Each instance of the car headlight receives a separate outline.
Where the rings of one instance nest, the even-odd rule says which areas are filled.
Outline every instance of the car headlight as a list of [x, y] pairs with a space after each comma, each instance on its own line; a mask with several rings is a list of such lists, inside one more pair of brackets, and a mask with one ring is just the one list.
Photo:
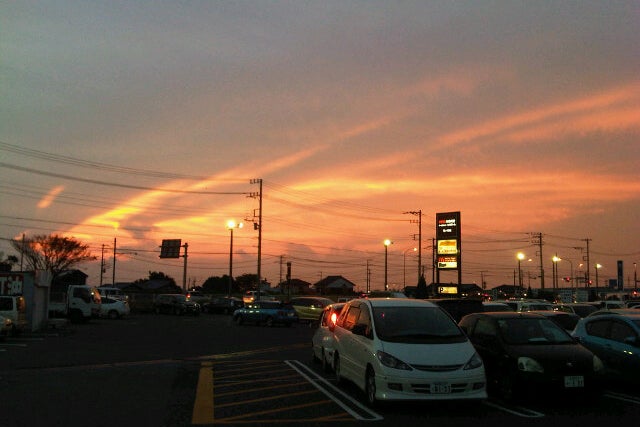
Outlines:
[[593, 368], [594, 372], [599, 372], [603, 370], [604, 369], [604, 365], [602, 361], [598, 356], [594, 355], [593, 358]]
[[533, 359], [528, 357], [519, 357], [517, 365], [519, 370], [525, 372], [534, 372], [543, 373], [544, 369], [540, 363]]
[[470, 360], [466, 363], [463, 369], [465, 370], [474, 369], [481, 367], [483, 364], [482, 358], [478, 355], [477, 351], [476, 353], [474, 353]]
[[384, 366], [396, 369], [405, 370], [414, 370], [408, 364], [383, 351], [377, 351], [376, 355], [378, 359]]

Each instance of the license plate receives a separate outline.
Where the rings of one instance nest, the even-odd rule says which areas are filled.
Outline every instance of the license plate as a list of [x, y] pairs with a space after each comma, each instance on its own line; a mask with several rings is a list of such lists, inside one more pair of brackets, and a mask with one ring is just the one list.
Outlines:
[[564, 384], [565, 388], [569, 388], [584, 387], [584, 377], [582, 376], [565, 376], [564, 379]]
[[447, 394], [451, 393], [451, 388], [450, 384], [444, 383], [436, 383], [431, 385], [431, 394]]

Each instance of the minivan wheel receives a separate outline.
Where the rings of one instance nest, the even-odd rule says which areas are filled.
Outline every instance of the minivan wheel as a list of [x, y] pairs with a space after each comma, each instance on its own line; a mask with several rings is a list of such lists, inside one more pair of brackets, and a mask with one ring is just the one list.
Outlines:
[[337, 352], [334, 356], [334, 374], [336, 383], [339, 385], [342, 383], [340, 358]]
[[272, 317], [270, 316], [268, 317], [267, 317], [265, 321], [265, 325], [269, 327], [273, 327], [274, 325], [274, 321]]
[[325, 351], [324, 353], [324, 348], [322, 348], [321, 355], [321, 361], [322, 371], [326, 373], [330, 372], [330, 366], [326, 358]]
[[119, 313], [115, 310], [111, 310], [110, 312], [109, 310], [108, 317], [111, 319], [115, 319], [119, 318]]
[[371, 407], [375, 407], [377, 403], [376, 394], [375, 373], [371, 367], [368, 367], [365, 377], [365, 393], [367, 404]]

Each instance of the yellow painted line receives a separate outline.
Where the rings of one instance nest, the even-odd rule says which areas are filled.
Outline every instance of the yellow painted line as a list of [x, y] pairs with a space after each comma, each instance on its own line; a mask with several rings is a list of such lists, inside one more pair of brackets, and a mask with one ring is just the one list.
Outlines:
[[203, 424], [213, 424], [214, 420], [213, 384], [213, 368], [211, 362], [204, 362], [199, 372], [199, 375], [193, 411], [192, 416], [192, 424], [198, 425]]
[[232, 353], [219, 354], [213, 355], [209, 355], [196, 357], [190, 360], [220, 360], [243, 356], [260, 354], [263, 353], [280, 351], [288, 349], [293, 349], [304, 348], [309, 347], [309, 344], [293, 344], [291, 345], [274, 347], [243, 351]]
[[220, 404], [217, 406], [218, 408], [238, 406], [239, 405], [244, 405], [252, 403], [261, 402], [266, 402], [272, 400], [277, 400], [297, 396], [301, 396], [311, 394], [316, 394], [318, 390], [312, 389], [309, 390], [292, 393], [271, 396], [241, 401], [240, 400], [232, 402], [225, 404]]
[[[244, 419], [252, 417], [259, 416], [292, 410], [306, 408], [313, 406], [324, 405], [334, 403], [330, 400], [319, 400], [321, 401], [309, 402], [302, 404], [271, 409], [269, 410], [253, 412], [245, 414], [224, 418], [216, 420], [216, 422], [226, 422]], [[258, 421], [263, 422], [263, 419]], [[254, 420], [254, 422], [258, 420]], [[309, 421], [308, 419], [305, 421]]]
[[[292, 383], [283, 383], [278, 385], [256, 388], [251, 388], [250, 392], [255, 393], [272, 390], [276, 390], [282, 388], [287, 388], [291, 387]], [[219, 397], [224, 397], [247, 393], [247, 389], [236, 390], [228, 392], [223, 393], [219, 392], [219, 386], [218, 388], [218, 392], [215, 394]], [[305, 384], [303, 383], [295, 383], [298, 384]]]

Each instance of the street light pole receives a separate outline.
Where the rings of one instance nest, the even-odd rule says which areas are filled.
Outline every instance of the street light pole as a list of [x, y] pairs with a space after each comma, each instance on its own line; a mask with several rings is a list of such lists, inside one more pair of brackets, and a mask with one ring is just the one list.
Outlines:
[[412, 250], [415, 252], [418, 249], [415, 247], [411, 248], [409, 248], [404, 251], [403, 252], [403, 287], [407, 288], [406, 287], [406, 255], [407, 251]]
[[594, 267], [595, 267], [595, 280], [596, 278], [595, 288], [596, 298], [599, 298], [598, 291], [599, 284], [598, 281], [598, 270], [603, 267], [602, 266], [601, 264], [596, 263]]
[[[520, 253], [517, 253], [518, 265], [518, 285], [520, 289], [521, 289], [523, 285], [521, 267], [521, 262], [525, 257], [525, 256], [522, 252], [518, 252]], [[514, 298], [516, 295], [516, 293], [514, 289]]]
[[232, 284], [233, 278], [233, 237], [233, 232], [234, 228], [243, 228], [243, 223], [236, 224], [234, 220], [229, 220], [227, 223], [227, 227], [230, 232], [230, 239], [229, 262], [229, 269], [228, 292], [228, 297], [231, 297]]
[[385, 248], [385, 253], [384, 274], [384, 290], [387, 291], [388, 289], [388, 280], [387, 282], [388, 274], [388, 246], [392, 243], [390, 239], [385, 239], [383, 243]]
[[558, 288], [558, 271], [557, 262], [561, 261], [561, 257], [560, 259], [557, 255], [554, 255], [552, 259], [553, 265], [553, 288], [556, 289]]

